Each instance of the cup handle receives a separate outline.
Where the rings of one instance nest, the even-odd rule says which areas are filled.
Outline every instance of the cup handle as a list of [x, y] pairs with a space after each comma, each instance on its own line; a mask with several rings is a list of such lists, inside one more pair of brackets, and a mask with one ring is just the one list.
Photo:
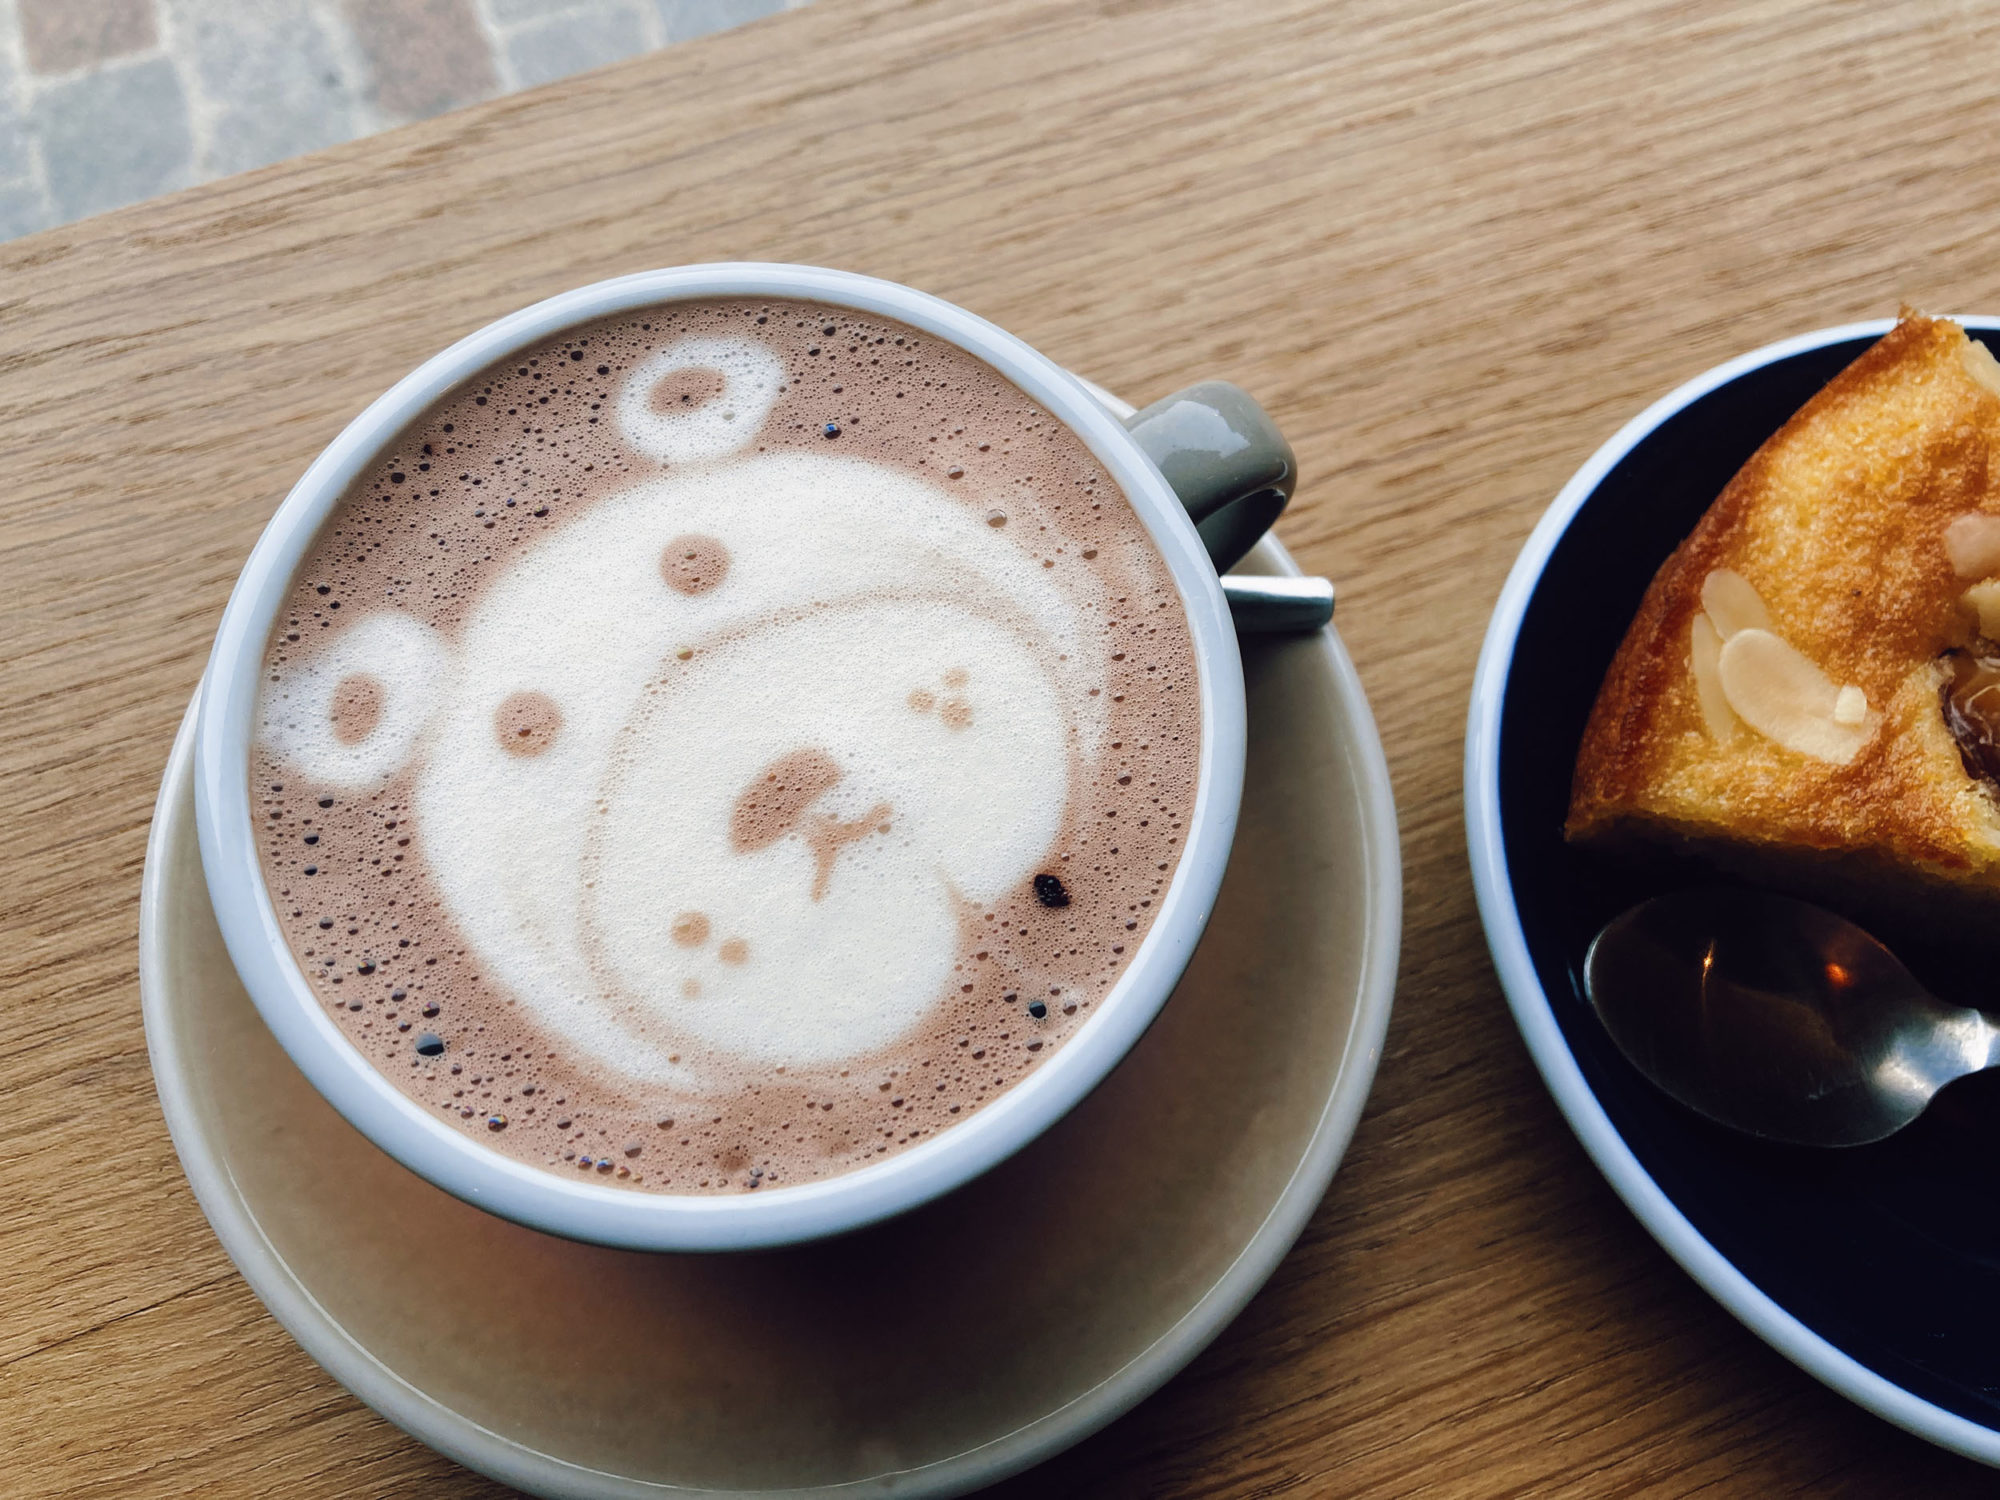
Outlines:
[[[1226, 381], [1206, 381], [1183, 389], [1123, 419], [1125, 427], [1161, 471], [1191, 517], [1219, 575], [1243, 559], [1284, 510], [1295, 488], [1297, 468], [1292, 448], [1268, 415], [1246, 391]], [[1239, 629], [1254, 632], [1315, 630], [1332, 616], [1332, 587], [1323, 580], [1311, 580], [1308, 586], [1271, 590], [1253, 586], [1281, 580], [1226, 580], [1225, 587]], [[1230, 591], [1230, 582], [1253, 585]]]
[[1219, 575], [1242, 559], [1284, 509], [1295, 487], [1296, 463], [1291, 447], [1256, 401], [1240, 388], [1224, 381], [1206, 381], [1187, 387], [1131, 415], [1123, 424], [1161, 471], [1193, 519]]

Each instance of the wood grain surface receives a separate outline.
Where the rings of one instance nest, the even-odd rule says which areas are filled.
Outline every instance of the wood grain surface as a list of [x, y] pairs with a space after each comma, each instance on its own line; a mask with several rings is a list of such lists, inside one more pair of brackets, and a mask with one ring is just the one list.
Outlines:
[[1374, 699], [1401, 806], [1409, 915], [1396, 1016], [1371, 1105], [1331, 1194], [1265, 1293], [1181, 1378], [1103, 1434], [1006, 1488], [1009, 1495], [1963, 1494], [1992, 1478], [1861, 1413], [1792, 1368], [1712, 1304], [1646, 1237], [1594, 1172], [1543, 1092], [1506, 1015], [1475, 918], [1459, 810], [1462, 727], [1480, 632], [1514, 552], [1563, 479], [1625, 418], [1687, 376], [1764, 340], [1913, 303], [2000, 312], [2000, 178], [1985, 161], [2000, 124], [1996, 11], [1970, 4], [1258, 3], [1202, 0], [829, 0], [762, 25], [0, 247], [0, 1491], [10, 1496], [499, 1494], [361, 1408], [292, 1345], [230, 1268], [181, 1177], [152, 1093], [135, 988], [136, 897], [150, 802], [233, 575], [278, 498], [353, 413], [418, 361], [482, 322], [557, 290], [642, 267], [727, 257], [823, 262], [911, 282], [988, 315], [1075, 369], [1142, 402], [1198, 375], [1229, 376], [1264, 397], [1298, 446], [1305, 486], [1279, 531], [1305, 565], [1339, 581], [1342, 629]]

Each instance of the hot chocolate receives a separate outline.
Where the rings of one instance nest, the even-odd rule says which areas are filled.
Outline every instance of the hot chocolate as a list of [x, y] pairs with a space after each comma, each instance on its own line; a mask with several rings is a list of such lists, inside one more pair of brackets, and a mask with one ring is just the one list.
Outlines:
[[1022, 1079], [1088, 1019], [1140, 945], [1176, 866], [1196, 790], [1201, 722], [1192, 641], [1173, 580], [1121, 490], [1076, 435], [991, 368], [956, 346], [883, 318], [783, 299], [669, 303], [574, 329], [489, 369], [434, 406], [352, 485], [306, 555], [266, 654], [251, 790], [266, 880], [296, 960], [348, 1038], [406, 1093], [495, 1149], [534, 1165], [662, 1192], [705, 1193], [798, 1183], [854, 1169], [939, 1133]]

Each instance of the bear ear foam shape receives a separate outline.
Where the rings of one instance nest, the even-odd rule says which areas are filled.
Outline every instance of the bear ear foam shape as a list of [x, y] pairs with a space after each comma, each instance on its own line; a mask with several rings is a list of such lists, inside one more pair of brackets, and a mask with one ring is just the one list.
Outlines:
[[[780, 356], [762, 345], [744, 340], [687, 337], [643, 362], [629, 377], [617, 402], [618, 419], [624, 436], [638, 451], [665, 464], [687, 463], [724, 457], [746, 447], [757, 435], [782, 389], [785, 371]], [[661, 383], [679, 372], [711, 372], [722, 380], [720, 390], [705, 400], [679, 407], [654, 400]]]
[[350, 790], [377, 785], [404, 767], [437, 702], [446, 651], [435, 630], [407, 615], [383, 610], [356, 621], [303, 664], [281, 674], [281, 681], [266, 684], [257, 736], [266, 749], [296, 764], [308, 778]]

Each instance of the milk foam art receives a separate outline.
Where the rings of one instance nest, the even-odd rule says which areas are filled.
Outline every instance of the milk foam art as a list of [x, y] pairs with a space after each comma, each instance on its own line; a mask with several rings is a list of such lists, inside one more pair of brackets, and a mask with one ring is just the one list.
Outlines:
[[[918, 1025], [947, 992], [967, 910], [1031, 878], [1056, 838], [1079, 766], [1099, 755], [1108, 721], [1102, 630], [1011, 532], [914, 472], [838, 452], [749, 451], [784, 381], [782, 360], [751, 340], [685, 338], [639, 364], [611, 407], [626, 442], [664, 468], [595, 504], [515, 558], [450, 633], [391, 609], [364, 614], [264, 694], [258, 738], [317, 782], [361, 792], [404, 773], [439, 899], [492, 978], [573, 1051], [641, 1083], [714, 1090], [741, 1066], [825, 1066], [877, 1051]], [[689, 411], [657, 410], [647, 392], [673, 371], [717, 372], [722, 391]], [[365, 712], [336, 714], [338, 696], [361, 691]]]

